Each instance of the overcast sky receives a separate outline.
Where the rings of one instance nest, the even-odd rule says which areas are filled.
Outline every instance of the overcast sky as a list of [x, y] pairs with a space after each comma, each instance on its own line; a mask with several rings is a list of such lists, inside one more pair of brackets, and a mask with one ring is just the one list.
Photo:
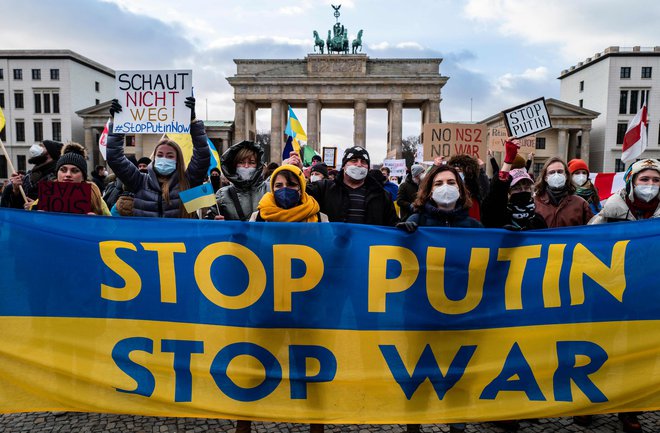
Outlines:
[[[199, 114], [204, 119], [208, 100], [208, 118], [215, 120], [233, 120], [234, 109], [231, 88], [224, 78], [235, 74], [234, 58], [304, 58], [313, 48], [312, 30], [325, 35], [335, 22], [330, 4], [342, 4], [340, 22], [348, 28], [352, 40], [359, 29], [363, 29], [364, 50], [371, 58], [404, 57], [441, 57], [440, 73], [451, 78], [442, 90], [441, 112], [444, 121], [478, 121], [509, 107], [541, 96], [559, 97], [559, 72], [610, 46], [660, 46], [660, 27], [655, 20], [660, 14], [660, 3], [656, 0], [632, 0], [626, 3], [612, 0], [468, 0], [464, 1], [434, 0], [267, 1], [263, 0], [62, 0], [56, 1], [0, 0], [3, 19], [0, 28], [0, 46], [4, 49], [70, 49], [114, 69], [192, 69]], [[353, 130], [352, 113], [347, 110], [323, 110], [321, 142], [327, 146], [351, 143]], [[369, 110], [367, 116], [367, 145], [374, 160], [383, 159], [385, 148], [387, 119], [385, 110]], [[418, 110], [404, 110], [404, 137], [420, 133], [420, 114]], [[258, 130], [270, 129], [270, 110], [258, 110], [257, 125]], [[306, 122], [305, 109], [295, 111], [304, 126]]]

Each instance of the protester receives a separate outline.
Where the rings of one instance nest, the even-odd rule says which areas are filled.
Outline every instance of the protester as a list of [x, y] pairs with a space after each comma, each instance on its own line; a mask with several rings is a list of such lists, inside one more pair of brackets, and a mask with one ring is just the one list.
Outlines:
[[328, 179], [334, 181], [336, 177], [339, 173], [339, 171], [335, 169], [332, 169], [328, 171]]
[[533, 188], [533, 180], [524, 168], [511, 169], [512, 163], [516, 157], [518, 144], [516, 140], [508, 140], [505, 144], [505, 156], [501, 171], [493, 176], [489, 192], [484, 201], [482, 209], [482, 222], [485, 227], [502, 228], [513, 230], [522, 230], [545, 229], [547, 225], [543, 217], [535, 212], [535, 202], [532, 196]]
[[[112, 216], [132, 216], [132, 203], [133, 195], [118, 177], [114, 173], [108, 176], [108, 183], [103, 193], [103, 199], [108, 207], [111, 209]], [[119, 200], [123, 201], [127, 199], [121, 197], [129, 197], [130, 201], [130, 213], [121, 213], [116, 211], [117, 207], [126, 208], [126, 206], [118, 205], [120, 206], [115, 207]], [[128, 155], [127, 159], [137, 167], [139, 168], [139, 164], [134, 155]], [[145, 170], [139, 169], [143, 172], [147, 172], [145, 167]]]
[[[370, 176], [367, 176], [370, 163], [369, 155], [366, 149], [357, 146], [345, 150], [342, 161], [342, 169], [334, 181], [324, 180], [307, 185], [308, 193], [318, 201], [322, 212], [326, 214], [331, 222], [344, 222], [374, 225], [394, 226], [398, 220], [394, 206], [388, 195], [380, 184]], [[293, 164], [300, 166], [300, 159], [295, 154]]]
[[403, 183], [399, 187], [397, 194], [397, 201], [400, 211], [401, 220], [404, 221], [412, 214], [412, 205], [415, 200], [424, 171], [424, 168], [418, 164], [413, 164]]
[[22, 209], [24, 208], [25, 202], [19, 188], [21, 185], [28, 199], [35, 200], [38, 198], [38, 183], [42, 181], [50, 181], [55, 180], [57, 176], [55, 170], [56, 163], [60, 156], [63, 144], [57, 141], [45, 140], [39, 144], [33, 144], [29, 149], [30, 158], [28, 160], [28, 164], [34, 164], [33, 168], [23, 175], [19, 173], [12, 173], [9, 179], [11, 184], [5, 188], [12, 187], [3, 199], [3, 206], [8, 207]]
[[397, 202], [398, 191], [399, 187], [398, 184], [391, 181], [390, 176], [391, 171], [390, 171], [389, 167], [382, 166], [380, 170], [384, 177], [385, 181], [383, 185], [385, 190], [389, 193], [392, 198], [393, 202]]
[[593, 214], [597, 214], [601, 210], [602, 206], [600, 202], [598, 191], [589, 179], [589, 169], [586, 163], [580, 159], [572, 159], [568, 164], [568, 166], [572, 180], [576, 187], [576, 194], [584, 199], [589, 205]]
[[210, 170], [209, 179], [210, 182], [213, 188], [214, 193], [218, 193], [217, 192], [221, 187], [221, 172], [219, 168], [215, 167]]
[[575, 195], [576, 189], [572, 181], [567, 164], [559, 157], [553, 157], [546, 162], [535, 184], [535, 211], [544, 218], [549, 228], [586, 225], [593, 216], [592, 212], [587, 202], [579, 196]]
[[138, 160], [137, 161], [137, 166], [138, 170], [144, 173], [148, 173], [148, 167], [151, 163], [152, 162], [150, 158], [148, 157], [143, 157]]
[[310, 182], [317, 182], [321, 180], [328, 179], [328, 171], [327, 166], [323, 163], [319, 163], [311, 167], [310, 174]]
[[229, 181], [231, 185], [221, 188], [216, 194], [216, 199], [220, 214], [214, 206], [208, 214], [206, 218], [220, 220], [236, 220], [247, 221], [252, 213], [256, 211], [260, 200], [268, 190], [268, 183], [263, 179], [264, 159], [264, 149], [258, 144], [251, 141], [244, 141], [235, 144], [225, 151], [221, 157], [221, 169], [224, 175]]
[[274, 171], [271, 177], [270, 192], [265, 193], [258, 205], [258, 210], [251, 215], [250, 221], [285, 222], [328, 222], [328, 216], [320, 212], [320, 207], [317, 201], [306, 193], [306, 182], [303, 172], [298, 167], [291, 165], [283, 165]]
[[481, 161], [469, 155], [462, 154], [452, 156], [446, 163], [457, 170], [467, 189], [470, 195], [472, 205], [469, 210], [469, 215], [473, 218], [479, 221], [481, 218], [481, 205], [489, 190], [489, 180], [484, 168], [485, 164]]
[[[185, 209], [179, 196], [180, 191], [201, 185], [207, 173], [210, 163], [210, 153], [203, 121], [195, 119], [195, 98], [188, 97], [185, 105], [191, 109], [190, 133], [192, 137], [193, 151], [192, 157], [186, 169], [181, 149], [176, 142], [164, 136], [156, 145], [151, 158], [154, 162], [147, 167], [147, 173], [142, 172], [124, 156], [124, 134], [110, 133], [107, 140], [107, 162], [119, 179], [135, 194], [132, 211], [133, 216], [176, 218], [190, 218], [190, 214]], [[117, 100], [113, 100], [110, 110], [111, 116], [123, 109]]]
[[[91, 210], [90, 215], [103, 215], [110, 216], [111, 214], [108, 208], [102, 198], [101, 193], [95, 182], [88, 180], [88, 174], [85, 148], [77, 143], [69, 143], [62, 148], [62, 155], [56, 162], [56, 182], [65, 182], [80, 183], [85, 182], [89, 184], [91, 189], [91, 195], [90, 199], [91, 205]], [[24, 205], [26, 209], [35, 209], [38, 204], [38, 199], [34, 201], [28, 198], [28, 202]]]
[[96, 185], [101, 192], [103, 192], [105, 188], [105, 182], [107, 178], [108, 173], [105, 167], [101, 165], [97, 165], [91, 175], [92, 180]]
[[313, 166], [322, 163], [322, 159], [320, 155], [313, 155], [311, 159], [312, 165]]

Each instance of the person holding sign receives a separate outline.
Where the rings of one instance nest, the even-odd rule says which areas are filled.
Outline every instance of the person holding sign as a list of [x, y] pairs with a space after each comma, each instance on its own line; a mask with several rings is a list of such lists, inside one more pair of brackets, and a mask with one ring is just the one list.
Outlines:
[[545, 220], [548, 228], [585, 225], [589, 222], [593, 215], [588, 203], [583, 199], [575, 194], [576, 188], [572, 181], [567, 164], [560, 157], [554, 157], [546, 161], [535, 185], [535, 209]]
[[[57, 160], [56, 167], [57, 183], [86, 183], [90, 185], [91, 195], [87, 197], [82, 197], [82, 201], [87, 201], [88, 205], [91, 204], [91, 211], [87, 214], [94, 215], [100, 215], [111, 216], [110, 212], [102, 197], [101, 192], [94, 182], [88, 181], [88, 177], [86, 155], [86, 151], [84, 147], [77, 143], [68, 143], [62, 150], [62, 156]], [[29, 200], [24, 207], [29, 210], [39, 207], [39, 199], [35, 200]], [[72, 198], [64, 196], [56, 197], [59, 201], [70, 201]], [[71, 213], [81, 213], [70, 210], [64, 212]], [[75, 207], [75, 204], [69, 203], [71, 208]], [[52, 188], [56, 193], [59, 188]], [[62, 188], [61, 191], [66, 191], [67, 189]]]
[[[210, 165], [210, 153], [203, 121], [195, 119], [195, 98], [187, 97], [185, 105], [191, 109], [190, 133], [192, 137], [193, 149], [192, 157], [186, 169], [181, 149], [177, 143], [164, 136], [157, 144], [151, 157], [153, 162], [147, 167], [147, 173], [143, 173], [123, 155], [124, 133], [110, 133], [107, 141], [107, 162], [120, 180], [134, 193], [133, 208], [133, 215], [145, 217], [190, 218], [190, 214], [186, 211], [179, 196], [179, 192], [202, 184]], [[110, 109], [111, 116], [121, 111], [122, 107], [115, 98]]]

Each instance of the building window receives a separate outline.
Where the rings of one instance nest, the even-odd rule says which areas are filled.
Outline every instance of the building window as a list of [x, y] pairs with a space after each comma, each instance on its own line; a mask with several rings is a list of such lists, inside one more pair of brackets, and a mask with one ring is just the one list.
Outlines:
[[14, 69], [13, 71], [13, 75], [15, 80], [22, 80], [22, 69]]
[[580, 81], [579, 86], [579, 92], [583, 92], [584, 90], [584, 81]]
[[622, 145], [627, 128], [627, 123], [618, 123], [617, 126], [617, 131], [616, 144], [618, 145]]
[[0, 178], [8, 178], [8, 174], [6, 157], [4, 155], [0, 155]]
[[2, 128], [0, 131], [0, 140], [5, 141], [6, 141], [6, 128]]
[[4, 80], [4, 70], [2, 69], [0, 69], [0, 80]]
[[4, 93], [0, 93], [0, 108], [5, 108], [5, 104]]
[[16, 140], [18, 142], [24, 142], [25, 140], [25, 125], [23, 120], [18, 120], [15, 122], [15, 126], [16, 132], [15, 130]]
[[95, 91], [98, 92], [100, 91], [100, 82], [96, 81], [95, 84]]
[[641, 78], [652, 78], [652, 67], [642, 67], [641, 70]]
[[100, 104], [100, 100], [99, 99], [95, 99], [95, 105], [99, 105]]
[[581, 107], [582, 109], [583, 105], [583, 99], [580, 99], [579, 102], [579, 107]]
[[50, 95], [51, 97], [50, 93], [44, 93], [43, 96], [43, 105], [44, 113], [49, 113], [51, 112]]
[[34, 96], [34, 112], [38, 114], [42, 112], [41, 98], [41, 94], [39, 93], [35, 93]]
[[60, 113], [59, 94], [60, 93], [53, 93], [52, 95], [53, 109], [53, 113], [59, 114]]
[[620, 72], [620, 78], [625, 79], [629, 79], [631, 75], [631, 67], [621, 67]]
[[14, 94], [15, 100], [15, 104], [14, 105], [16, 109], [23, 109], [24, 107], [24, 102], [23, 93], [21, 92], [15, 92]]
[[134, 136], [126, 136], [125, 139], [125, 146], [127, 147], [131, 147], [135, 146], [135, 143]]
[[50, 76], [51, 80], [59, 80], [60, 78], [60, 73], [59, 69], [50, 69]]
[[545, 163], [541, 162], [537, 163], [534, 163], [533, 166], [533, 173], [537, 174], [536, 175], [540, 174], [542, 170]]
[[619, 114], [635, 114], [648, 99], [650, 90], [638, 89], [632, 89], [630, 90], [620, 90], [620, 99]]
[[625, 170], [625, 164], [620, 160], [622, 159], [617, 158], [615, 161], [615, 172], [624, 172]]
[[17, 170], [27, 171], [26, 170], [26, 166], [27, 168], [26, 161], [26, 156], [24, 155], [17, 155]]
[[52, 139], [56, 141], [60, 141], [62, 140], [61, 135], [61, 122], [57, 121], [53, 121], [52, 124]]
[[537, 137], [536, 139], [535, 146], [536, 144], [536, 149], [541, 150], [545, 149], [546, 147], [546, 139], [543, 137]]
[[43, 141], [43, 123], [40, 121], [34, 121], [34, 140], [35, 142], [39, 142]]
[[41, 70], [39, 69], [32, 69], [32, 79], [35, 80], [41, 80]]

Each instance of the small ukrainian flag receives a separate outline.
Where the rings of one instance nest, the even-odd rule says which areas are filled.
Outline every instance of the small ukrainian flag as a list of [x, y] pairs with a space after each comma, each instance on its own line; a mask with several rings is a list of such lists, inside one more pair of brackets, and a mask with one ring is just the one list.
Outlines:
[[210, 166], [208, 170], [208, 175], [210, 175], [211, 170], [214, 168], [220, 168], [220, 156], [215, 146], [209, 138], [207, 138], [207, 141], [211, 155], [211, 161]]
[[192, 213], [201, 208], [213, 206], [216, 204], [216, 200], [212, 185], [208, 183], [201, 184], [203, 185], [179, 192], [179, 195], [185, 208], [188, 213]]

